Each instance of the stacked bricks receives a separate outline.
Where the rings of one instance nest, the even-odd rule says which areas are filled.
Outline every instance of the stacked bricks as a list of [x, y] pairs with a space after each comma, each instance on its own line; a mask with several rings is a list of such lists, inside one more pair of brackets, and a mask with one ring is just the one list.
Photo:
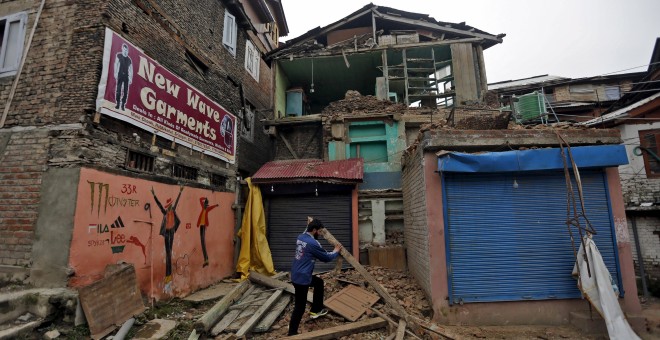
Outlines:
[[[39, 130], [34, 130], [26, 132], [1, 133], [0, 142], [4, 139], [7, 143], [0, 155], [0, 265], [29, 266], [32, 247], [35, 235], [34, 230], [38, 214], [42, 176], [46, 168], [47, 152], [50, 140], [47, 131]], [[0, 152], [4, 146], [0, 145]]]

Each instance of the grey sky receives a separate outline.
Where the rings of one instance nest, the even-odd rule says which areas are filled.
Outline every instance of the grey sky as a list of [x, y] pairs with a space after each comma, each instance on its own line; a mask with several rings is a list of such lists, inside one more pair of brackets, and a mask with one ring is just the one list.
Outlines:
[[[471, 0], [449, 1], [427, 0], [378, 0], [375, 4], [408, 11], [428, 14], [440, 21], [461, 22], [493, 34], [507, 33], [503, 43], [492, 47], [485, 51], [485, 60], [489, 82], [494, 82], [548, 74], [575, 78], [600, 75], [648, 64], [656, 38], [660, 36], [660, 0], [562, 0], [548, 1], [526, 0]], [[318, 26], [322, 27], [340, 19], [366, 5], [367, 1], [341, 0], [328, 1], [310, 0], [282, 0], [290, 31], [286, 40], [296, 37]], [[644, 67], [634, 69], [627, 72], [644, 71]]]

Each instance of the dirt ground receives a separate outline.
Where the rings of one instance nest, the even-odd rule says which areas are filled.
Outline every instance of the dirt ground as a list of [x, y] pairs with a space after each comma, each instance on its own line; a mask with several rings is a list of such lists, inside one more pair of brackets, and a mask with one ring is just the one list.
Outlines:
[[[454, 326], [438, 325], [439, 329], [444, 333], [455, 339], [607, 339], [606, 335], [586, 334], [573, 327], [539, 326]], [[193, 329], [193, 323], [215, 304], [217, 300], [195, 303], [177, 299], [155, 303], [153, 309], [150, 305], [147, 310], [136, 318], [136, 322], [127, 338], [128, 340], [148, 321], [157, 318], [162, 319], [177, 320], [178, 326], [164, 339], [187, 339]], [[430, 321], [432, 317], [432, 310], [421, 289], [414, 279], [403, 272], [376, 267], [367, 267], [367, 269], [409, 313], [421, 319]], [[366, 283], [356, 271], [348, 269], [337, 273], [327, 273], [319, 275], [325, 280], [325, 298], [329, 297], [349, 284], [355, 284], [375, 293]], [[43, 326], [23, 339], [42, 339], [45, 332], [56, 329], [62, 334], [58, 339], [89, 339], [89, 331], [85, 326], [73, 327], [69, 324], [55, 322]], [[651, 299], [644, 302], [644, 315], [649, 321], [647, 332], [639, 335], [644, 339], [660, 339], [660, 299]], [[349, 323], [341, 317], [331, 312], [326, 316], [312, 321], [306, 313], [298, 332], [308, 332]], [[252, 334], [248, 339], [274, 339], [284, 337], [288, 330], [288, 324], [293, 307], [291, 302], [268, 333]], [[389, 327], [373, 331], [343, 337], [340, 339], [384, 339], [397, 330]], [[381, 300], [373, 307], [384, 312], [386, 308]], [[377, 316], [366, 314], [361, 319]], [[228, 334], [221, 334], [217, 339], [222, 338]], [[423, 335], [424, 339], [432, 339], [427, 335]], [[199, 339], [212, 339], [203, 336]], [[410, 335], [405, 339], [414, 339]]]

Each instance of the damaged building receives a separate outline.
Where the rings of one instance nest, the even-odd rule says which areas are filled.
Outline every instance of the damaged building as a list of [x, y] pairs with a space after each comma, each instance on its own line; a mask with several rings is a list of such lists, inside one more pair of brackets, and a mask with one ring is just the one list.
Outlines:
[[[314, 29], [292, 40], [267, 55], [267, 59], [273, 63], [275, 81], [273, 118], [263, 123], [275, 141], [275, 162], [317, 160], [330, 163], [363, 158], [363, 177], [357, 188], [357, 199], [351, 204], [356, 214], [351, 223], [336, 223], [334, 218], [329, 225], [358, 236], [356, 242], [351, 244], [354, 254], [359, 246], [380, 246], [393, 245], [393, 256], [383, 256], [388, 265], [405, 268], [402, 245], [404, 222], [401, 182], [401, 156], [409, 141], [414, 139], [421, 124], [433, 121], [457, 106], [482, 102], [487, 88], [483, 50], [502, 42], [503, 35], [493, 35], [462, 23], [440, 22], [425, 14], [413, 13], [370, 4], [327, 26]], [[282, 178], [279, 182], [262, 186], [263, 191], [277, 194], [279, 185], [294, 185], [291, 180]], [[375, 263], [380, 256], [369, 256], [366, 249], [361, 253], [361, 261]], [[270, 204], [268, 215], [276, 220], [283, 211]], [[315, 198], [316, 191], [313, 185], [304, 191]], [[406, 114], [409, 106], [417, 106], [410, 115]], [[314, 209], [304, 211], [313, 215]]]
[[237, 177], [252, 173], [271, 158], [272, 141], [262, 130], [261, 118], [272, 106], [272, 70], [262, 57], [278, 46], [279, 37], [289, 33], [280, 0], [187, 2], [152, 0], [87, 1], [83, 2], [15, 0], [0, 3], [1, 50], [3, 63], [0, 69], [0, 106], [4, 109], [0, 122], [0, 268], [5, 279], [28, 282], [36, 286], [64, 286], [81, 287], [102, 277], [107, 264], [122, 262], [134, 263], [142, 293], [150, 297], [181, 296], [233, 274], [233, 233], [236, 222], [232, 206], [236, 202]]

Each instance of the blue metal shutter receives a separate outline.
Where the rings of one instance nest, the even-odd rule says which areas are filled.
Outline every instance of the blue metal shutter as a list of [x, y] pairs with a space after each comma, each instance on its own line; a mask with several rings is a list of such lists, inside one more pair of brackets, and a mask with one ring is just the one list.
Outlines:
[[[571, 273], [574, 263], [574, 256], [566, 224], [566, 186], [563, 172], [534, 172], [526, 173], [445, 173], [444, 186], [449, 276], [450, 303], [555, 299], [581, 297]], [[619, 282], [616, 242], [614, 235], [605, 175], [603, 171], [582, 171], [581, 175], [585, 199], [585, 212], [597, 233], [594, 239], [615, 282]], [[574, 229], [576, 248], [579, 247], [579, 236]]]
[[[295, 243], [298, 235], [305, 231], [308, 216], [313, 216], [320, 219], [337, 240], [348, 250], [352, 250], [352, 222], [351, 207], [352, 201], [351, 192], [345, 194], [331, 195], [299, 195], [271, 196], [268, 201], [267, 236], [274, 264], [275, 269], [279, 271], [290, 271], [292, 262], [295, 255]], [[334, 261], [327, 263], [316, 261], [315, 272], [331, 270], [337, 265]], [[320, 243], [328, 252], [334, 248], [325, 240], [321, 238]]]

